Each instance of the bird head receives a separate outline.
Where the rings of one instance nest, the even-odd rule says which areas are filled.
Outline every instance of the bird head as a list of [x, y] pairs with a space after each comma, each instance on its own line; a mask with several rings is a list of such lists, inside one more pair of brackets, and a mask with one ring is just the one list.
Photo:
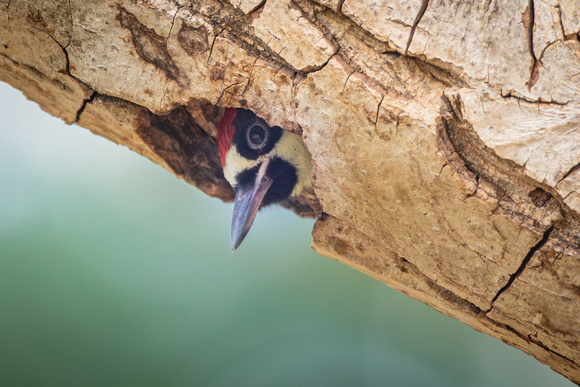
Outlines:
[[243, 109], [227, 108], [219, 125], [218, 144], [220, 159], [224, 175], [236, 192], [231, 228], [231, 247], [233, 252], [237, 249], [247, 234], [259, 209], [272, 204], [278, 203], [292, 196], [299, 196], [303, 190], [312, 188], [312, 167], [309, 153], [300, 136], [285, 130], [278, 126], [271, 127], [263, 120], [250, 111]]

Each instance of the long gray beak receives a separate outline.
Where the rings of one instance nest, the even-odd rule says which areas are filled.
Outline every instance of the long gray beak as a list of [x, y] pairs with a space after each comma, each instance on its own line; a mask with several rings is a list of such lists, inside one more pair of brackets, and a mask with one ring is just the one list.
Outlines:
[[270, 160], [268, 157], [262, 164], [259, 169], [253, 186], [237, 186], [231, 228], [231, 247], [233, 253], [237, 249], [244, 239], [251, 227], [258, 211], [265, 196], [273, 181], [270, 177], [266, 176], [266, 171]]

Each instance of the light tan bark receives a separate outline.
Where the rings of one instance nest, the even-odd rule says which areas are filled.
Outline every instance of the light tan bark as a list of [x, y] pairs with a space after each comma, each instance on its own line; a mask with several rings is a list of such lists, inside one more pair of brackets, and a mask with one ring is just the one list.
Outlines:
[[312, 155], [318, 204], [304, 197], [287, 204], [301, 215], [314, 215], [321, 204], [324, 213], [313, 228], [314, 250], [352, 266], [471, 326], [525, 351], [575, 382], [580, 383], [580, 87], [580, 1], [452, 2], [355, 0], [177, 1], [164, 0], [83, 2], [79, 1], [0, 0], [0, 79], [20, 89], [47, 112], [131, 148], [213, 196], [231, 201], [232, 193], [220, 170], [215, 141], [221, 106], [250, 108], [271, 123], [302, 134]]

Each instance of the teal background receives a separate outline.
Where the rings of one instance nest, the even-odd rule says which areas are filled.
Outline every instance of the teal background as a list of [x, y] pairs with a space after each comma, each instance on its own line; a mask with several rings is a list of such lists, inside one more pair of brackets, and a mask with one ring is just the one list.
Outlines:
[[491, 386], [572, 386], [569, 381], [525, 354], [433, 310], [352, 269], [317, 254], [310, 249], [312, 220], [303, 220], [278, 207], [259, 214], [251, 232], [234, 256], [229, 249], [229, 223], [233, 206], [208, 197], [145, 158], [76, 126], [70, 127], [44, 113], [7, 84], [0, 84], [0, 339], [0, 386]]

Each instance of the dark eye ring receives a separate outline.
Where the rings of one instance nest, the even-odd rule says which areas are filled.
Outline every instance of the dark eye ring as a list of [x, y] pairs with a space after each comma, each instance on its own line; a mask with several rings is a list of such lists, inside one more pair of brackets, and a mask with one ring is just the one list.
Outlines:
[[246, 135], [246, 139], [249, 147], [255, 150], [259, 150], [265, 146], [268, 140], [269, 134], [269, 128], [260, 123], [255, 123], [247, 130]]

